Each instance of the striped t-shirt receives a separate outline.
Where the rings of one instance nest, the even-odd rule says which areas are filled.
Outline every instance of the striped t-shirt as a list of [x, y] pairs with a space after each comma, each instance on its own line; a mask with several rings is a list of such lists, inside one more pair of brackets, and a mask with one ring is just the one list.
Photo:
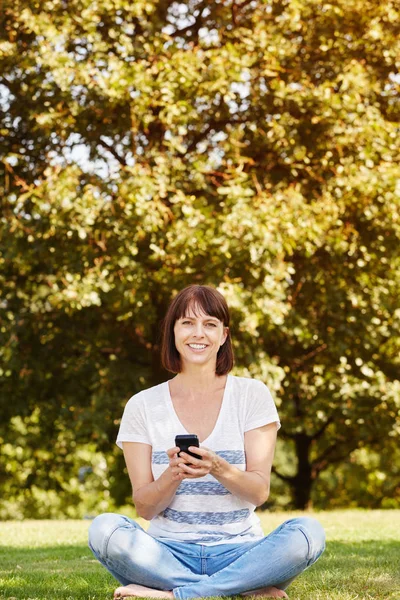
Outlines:
[[[169, 506], [151, 520], [148, 533], [157, 538], [210, 545], [254, 541], [264, 536], [254, 505], [235, 496], [210, 474], [201, 478], [183, 480]], [[220, 411], [213, 431], [200, 445], [212, 450], [242, 471], [246, 471], [246, 458], [244, 448], [244, 432], [274, 422], [280, 427], [279, 417], [272, 397], [266, 385], [258, 380], [228, 375]], [[152, 471], [154, 479], [158, 479], [170, 462], [166, 450], [175, 446], [175, 435], [191, 433], [185, 430], [176, 413], [171, 398], [168, 381], [134, 395], [128, 402], [124, 411], [117, 439], [118, 446], [122, 449], [122, 442], [141, 442], [152, 446]]]

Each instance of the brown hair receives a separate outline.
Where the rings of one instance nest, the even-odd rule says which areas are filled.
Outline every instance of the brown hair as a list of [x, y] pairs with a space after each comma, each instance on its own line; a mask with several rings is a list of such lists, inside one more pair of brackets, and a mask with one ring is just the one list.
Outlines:
[[[215, 317], [221, 321], [225, 327], [229, 327], [230, 318], [227, 304], [223, 296], [213, 287], [206, 285], [190, 285], [179, 292], [172, 301], [163, 320], [162, 331], [161, 358], [163, 367], [167, 370], [174, 373], [179, 373], [182, 367], [180, 355], [177, 350], [175, 344], [174, 330], [175, 322], [186, 315], [187, 310], [190, 306], [194, 311], [199, 308], [203, 310], [205, 314]], [[234, 363], [233, 350], [229, 330], [227, 337], [224, 343], [220, 348], [217, 354], [216, 369], [216, 375], [222, 375], [227, 374], [232, 368]]]

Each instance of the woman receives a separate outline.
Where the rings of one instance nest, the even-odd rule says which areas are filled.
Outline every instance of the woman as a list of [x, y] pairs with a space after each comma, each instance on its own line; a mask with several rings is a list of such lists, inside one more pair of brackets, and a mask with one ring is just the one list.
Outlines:
[[[289, 519], [265, 538], [254, 509], [266, 501], [269, 494], [270, 476], [279, 421], [275, 405], [267, 387], [258, 380], [232, 376], [233, 354], [229, 329], [229, 311], [223, 296], [212, 287], [193, 285], [182, 290], [170, 304], [163, 326], [162, 359], [164, 367], [177, 375], [173, 379], [134, 395], [126, 405], [116, 443], [122, 448], [133, 489], [133, 498], [138, 515], [151, 521], [147, 533], [134, 520], [112, 513], [103, 514], [94, 519], [89, 531], [89, 545], [96, 557], [122, 585], [114, 592], [114, 597], [190, 598], [236, 595], [258, 595], [277, 598], [287, 598], [285, 590], [292, 580], [318, 559], [324, 549], [324, 531], [318, 522], [310, 518]], [[201, 447], [188, 447], [198, 458], [182, 452], [175, 444], [175, 435], [197, 433]]]

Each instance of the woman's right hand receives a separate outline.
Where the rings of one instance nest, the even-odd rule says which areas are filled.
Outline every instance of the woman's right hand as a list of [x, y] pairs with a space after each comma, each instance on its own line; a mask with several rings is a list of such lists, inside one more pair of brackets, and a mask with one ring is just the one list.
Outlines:
[[166, 451], [169, 458], [169, 466], [171, 470], [173, 481], [181, 481], [185, 476], [185, 474], [179, 467], [180, 464], [184, 463], [184, 460], [178, 456], [178, 452], [180, 451], [180, 447], [174, 447]]

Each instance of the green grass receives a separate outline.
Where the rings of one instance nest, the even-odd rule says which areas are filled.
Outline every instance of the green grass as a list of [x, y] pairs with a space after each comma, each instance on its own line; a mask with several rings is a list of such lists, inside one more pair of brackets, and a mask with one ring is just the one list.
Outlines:
[[[96, 600], [111, 599], [116, 582], [92, 556], [86, 545], [88, 521], [25, 521], [21, 522], [0, 522], [0, 600]], [[376, 511], [348, 511], [323, 512], [316, 515], [325, 528], [327, 535], [327, 550], [318, 562], [295, 581], [287, 591], [291, 600], [366, 600], [382, 598], [400, 600], [400, 510]], [[300, 513], [260, 513], [265, 533], [269, 532], [283, 521]]]

